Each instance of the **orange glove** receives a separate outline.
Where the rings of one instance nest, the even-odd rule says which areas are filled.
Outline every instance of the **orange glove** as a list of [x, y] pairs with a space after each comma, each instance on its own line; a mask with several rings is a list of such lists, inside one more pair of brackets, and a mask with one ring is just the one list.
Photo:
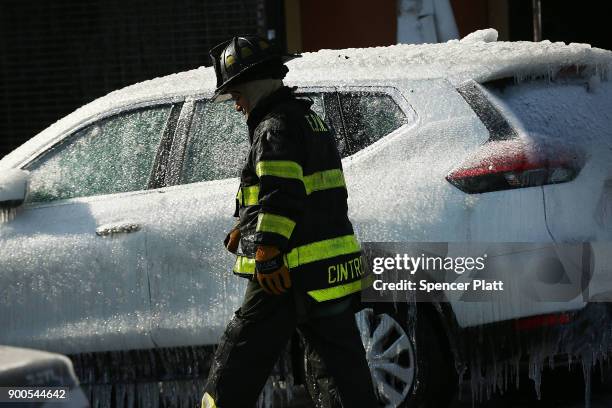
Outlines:
[[289, 271], [283, 262], [283, 257], [277, 247], [261, 245], [257, 249], [255, 258], [256, 264], [256, 277], [261, 287], [269, 294], [279, 295], [291, 287], [291, 280]]
[[224, 241], [224, 244], [227, 250], [233, 254], [236, 254], [241, 234], [239, 229], [237, 226], [229, 232], [226, 237]]

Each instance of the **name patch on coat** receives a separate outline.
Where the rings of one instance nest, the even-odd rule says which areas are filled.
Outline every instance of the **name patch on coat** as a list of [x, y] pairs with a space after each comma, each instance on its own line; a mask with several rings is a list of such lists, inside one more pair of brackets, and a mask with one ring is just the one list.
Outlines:
[[340, 264], [332, 265], [328, 267], [328, 283], [331, 284], [354, 279], [360, 277], [364, 275], [362, 260], [360, 256]]

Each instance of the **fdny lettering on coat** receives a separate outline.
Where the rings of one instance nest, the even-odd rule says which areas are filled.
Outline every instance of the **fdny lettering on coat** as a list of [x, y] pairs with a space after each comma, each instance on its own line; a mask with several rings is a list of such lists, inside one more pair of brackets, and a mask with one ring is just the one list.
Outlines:
[[315, 132], [323, 132], [328, 131], [327, 127], [324, 122], [320, 119], [318, 115], [314, 114], [306, 114], [305, 117], [311, 129]]

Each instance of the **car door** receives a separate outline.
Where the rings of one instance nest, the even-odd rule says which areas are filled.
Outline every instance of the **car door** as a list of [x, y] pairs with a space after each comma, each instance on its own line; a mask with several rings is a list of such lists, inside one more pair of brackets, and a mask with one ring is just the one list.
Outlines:
[[[398, 173], [399, 168], [394, 161], [372, 157], [373, 150], [389, 137], [404, 135], [403, 139], [408, 139], [417, 122], [418, 118], [414, 109], [395, 88], [379, 86], [346, 86], [338, 88], [337, 96], [342, 126], [342, 135], [345, 140], [343, 146], [339, 145], [348, 192], [349, 216], [360, 241], [380, 242], [403, 241], [411, 239], [408, 233], [405, 217], [400, 217], [401, 212], [406, 212], [407, 204], [398, 200], [396, 191], [403, 191], [408, 188], [403, 184], [406, 174], [390, 176], [392, 172]], [[376, 205], [372, 204], [373, 197], [376, 197]]]
[[158, 147], [172, 132], [181, 104], [166, 103], [121, 112], [86, 125], [68, 135], [60, 142], [25, 166], [31, 177], [30, 195], [26, 204], [13, 220], [0, 226], [0, 343], [57, 351], [70, 354], [121, 349], [149, 348], [153, 346], [150, 336], [150, 303], [146, 259], [145, 233], [149, 219], [156, 218], [149, 206], [160, 194], [147, 188], [155, 186], [155, 171], [162, 169]]
[[[162, 216], [147, 231], [147, 248], [154, 316], [153, 338], [158, 346], [169, 347], [215, 344], [231, 315], [240, 305], [247, 281], [230, 273], [236, 258], [225, 250], [223, 243], [226, 233], [237, 223], [234, 217], [235, 199], [239, 185], [238, 176], [249, 147], [246, 119], [233, 108], [232, 102], [211, 103], [205, 98], [196, 99], [185, 104], [193, 107], [193, 114], [180, 120], [178, 127], [185, 131], [176, 137], [172, 149], [167, 183], [175, 186], [164, 189], [165, 199], [155, 211]], [[300, 96], [313, 100], [315, 110], [324, 118], [323, 91], [311, 89]]]

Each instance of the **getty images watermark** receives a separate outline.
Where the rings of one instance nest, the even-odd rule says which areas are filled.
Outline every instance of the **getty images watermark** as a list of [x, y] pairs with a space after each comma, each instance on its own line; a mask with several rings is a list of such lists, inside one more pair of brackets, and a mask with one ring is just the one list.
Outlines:
[[397, 254], [393, 257], [375, 257], [372, 261], [372, 271], [374, 275], [381, 275], [386, 272], [393, 271], [403, 271], [412, 277], [408, 279], [401, 279], [397, 281], [386, 282], [382, 279], [374, 279], [373, 288], [378, 291], [393, 291], [397, 290], [422, 291], [429, 293], [436, 291], [458, 291], [475, 290], [498, 291], [503, 290], [504, 281], [500, 280], [488, 281], [484, 279], [475, 279], [471, 281], [462, 282], [458, 281], [446, 282], [431, 281], [427, 279], [421, 279], [416, 282], [411, 278], [419, 272], [427, 272], [438, 271], [453, 272], [459, 276], [467, 272], [484, 271], [487, 254], [477, 257], [455, 257], [427, 256], [423, 254], [415, 257], [403, 252], [403, 254]]
[[364, 301], [389, 301], [446, 302], [500, 302], [516, 304], [527, 302], [566, 302], [578, 299], [585, 301], [612, 301], [612, 281], [605, 287], [599, 282], [612, 274], [607, 254], [612, 253], [609, 243], [556, 244], [552, 243], [368, 243], [363, 244], [368, 286], [361, 295]]

